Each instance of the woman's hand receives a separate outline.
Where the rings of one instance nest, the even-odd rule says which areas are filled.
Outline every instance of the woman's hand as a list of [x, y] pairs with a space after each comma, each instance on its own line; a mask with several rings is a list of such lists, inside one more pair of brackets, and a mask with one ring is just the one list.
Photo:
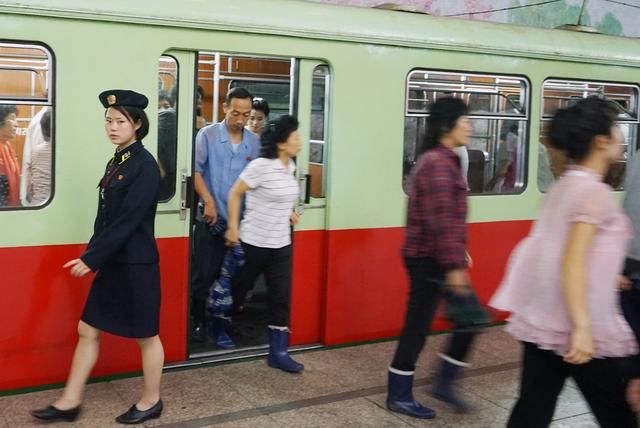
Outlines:
[[640, 378], [635, 378], [630, 381], [627, 388], [626, 395], [627, 401], [634, 412], [640, 412]]
[[225, 233], [225, 237], [226, 245], [232, 247], [239, 244], [239, 231], [237, 228], [233, 227], [229, 227]]
[[564, 361], [573, 364], [584, 364], [589, 362], [592, 358], [594, 351], [594, 345], [590, 327], [579, 327], [573, 329], [570, 340], [570, 350], [564, 357]]
[[83, 276], [91, 271], [91, 270], [82, 260], [78, 258], [79, 259], [74, 259], [64, 264], [63, 268], [71, 267], [70, 274], [75, 277], [79, 277]]
[[631, 289], [632, 285], [632, 283], [630, 279], [624, 275], [618, 275], [618, 287], [619, 291], [626, 291]]
[[445, 283], [446, 287], [454, 293], [458, 295], [463, 295], [470, 294], [472, 290], [469, 283], [469, 278], [467, 269], [455, 269], [448, 271], [445, 275]]
[[292, 225], [296, 225], [299, 221], [300, 215], [294, 211], [291, 215], [290, 218], [290, 224]]

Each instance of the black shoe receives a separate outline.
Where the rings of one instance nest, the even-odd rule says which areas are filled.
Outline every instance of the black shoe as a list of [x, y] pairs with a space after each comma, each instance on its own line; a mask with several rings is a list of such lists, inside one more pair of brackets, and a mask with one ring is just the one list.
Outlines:
[[156, 418], [160, 417], [163, 409], [163, 405], [162, 400], [159, 400], [154, 406], [149, 409], [145, 411], [141, 411], [134, 405], [126, 412], [115, 419], [117, 423], [124, 424], [139, 424], [150, 419]]
[[63, 421], [72, 422], [76, 420], [80, 413], [81, 406], [77, 406], [73, 408], [66, 410], [60, 410], [51, 405], [50, 404], [47, 408], [36, 410], [31, 411], [31, 415], [36, 418], [41, 420], [50, 421]]
[[194, 322], [192, 326], [191, 335], [191, 339], [196, 342], [204, 342], [205, 340], [205, 328], [204, 323], [200, 322]]

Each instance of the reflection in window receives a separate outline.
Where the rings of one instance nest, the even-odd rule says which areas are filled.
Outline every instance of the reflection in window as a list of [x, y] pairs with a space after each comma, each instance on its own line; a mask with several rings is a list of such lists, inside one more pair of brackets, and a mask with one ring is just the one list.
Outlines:
[[555, 178], [561, 174], [565, 167], [565, 160], [561, 153], [551, 147], [547, 140], [547, 134], [546, 130], [555, 112], [561, 108], [567, 108], [579, 100], [591, 96], [597, 96], [611, 101], [618, 111], [618, 123], [624, 135], [624, 150], [623, 157], [611, 167], [605, 180], [609, 184], [616, 189], [622, 190], [624, 185], [626, 166], [627, 162], [635, 151], [638, 135], [639, 111], [639, 89], [637, 85], [614, 83], [578, 81], [554, 79], [547, 79], [543, 85], [543, 94], [540, 151], [539, 149], [538, 186], [542, 192], [546, 191]]
[[316, 66], [313, 73], [311, 117], [310, 144], [309, 165], [309, 173], [311, 177], [311, 196], [315, 198], [326, 197], [326, 173], [327, 151], [327, 123], [329, 79], [329, 70], [326, 65]]
[[50, 200], [52, 192], [52, 139], [53, 110], [52, 105], [52, 61], [50, 53], [43, 47], [31, 44], [22, 44], [0, 43], [0, 208], [34, 207], [43, 205]]
[[173, 57], [162, 55], [159, 60], [158, 79], [158, 134], [157, 157], [161, 173], [161, 183], [158, 197], [159, 201], [165, 202], [174, 197], [176, 186], [177, 128], [177, 105], [178, 83], [178, 64]]
[[403, 186], [411, 169], [424, 149], [423, 145], [427, 130], [427, 120], [431, 104], [440, 98], [453, 96], [463, 99], [469, 107], [469, 116], [473, 129], [472, 138], [467, 148], [459, 153], [470, 191], [475, 194], [490, 193], [517, 193], [525, 187], [528, 110], [528, 86], [526, 80], [520, 77], [414, 70], [409, 74], [407, 82], [407, 100], [405, 118], [403, 176]]

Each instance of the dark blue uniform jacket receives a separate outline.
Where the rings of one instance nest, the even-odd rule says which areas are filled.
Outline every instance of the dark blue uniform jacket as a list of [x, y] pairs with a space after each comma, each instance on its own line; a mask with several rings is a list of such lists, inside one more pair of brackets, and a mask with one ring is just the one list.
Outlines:
[[105, 173], [99, 184], [100, 189], [98, 211], [94, 226], [94, 233], [80, 259], [93, 271], [99, 270], [107, 263], [158, 263], [158, 252], [154, 235], [154, 223], [160, 179], [159, 168], [155, 159], [143, 146], [139, 140], [117, 153], [107, 165]]

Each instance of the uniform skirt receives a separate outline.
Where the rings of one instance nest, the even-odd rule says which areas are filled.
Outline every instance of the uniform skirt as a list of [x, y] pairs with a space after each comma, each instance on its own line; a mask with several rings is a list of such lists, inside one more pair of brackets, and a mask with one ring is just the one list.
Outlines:
[[152, 337], [158, 334], [159, 328], [159, 317], [161, 296], [159, 267], [157, 263], [141, 264], [109, 263], [100, 270], [94, 279], [81, 319], [88, 324], [100, 330], [119, 336], [131, 338], [141, 338]]

